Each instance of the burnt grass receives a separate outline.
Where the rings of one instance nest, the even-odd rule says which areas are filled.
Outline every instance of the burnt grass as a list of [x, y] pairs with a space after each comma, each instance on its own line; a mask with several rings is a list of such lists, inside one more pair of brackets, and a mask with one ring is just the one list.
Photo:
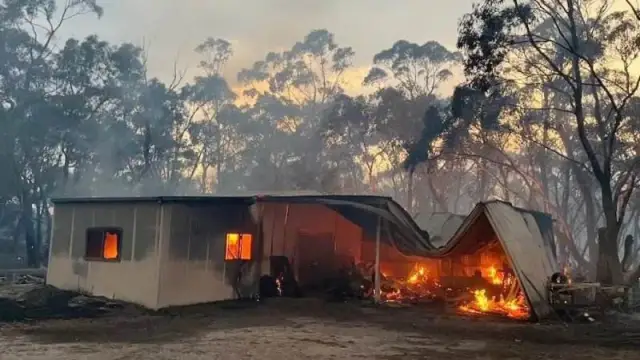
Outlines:
[[[547, 347], [583, 347], [622, 350], [640, 350], [640, 322], [599, 322], [595, 324], [568, 324], [559, 322], [541, 323], [526, 323], [481, 316], [465, 317], [449, 312], [442, 308], [424, 307], [391, 308], [371, 306], [361, 302], [336, 303], [313, 298], [291, 299], [268, 299], [264, 302], [233, 302], [192, 306], [168, 309], [158, 312], [152, 312], [127, 304], [111, 303], [105, 300], [86, 300], [72, 310], [60, 305], [63, 300], [58, 299], [58, 310], [47, 312], [43, 303], [36, 309], [22, 309], [21, 315], [11, 319], [5, 318], [0, 328], [9, 326], [8, 319], [14, 322], [9, 331], [28, 336], [32, 341], [47, 344], [78, 342], [140, 343], [154, 344], [180, 340], [195, 335], [213, 326], [218, 330], [247, 329], [255, 326], [293, 327], [300, 326], [289, 319], [304, 317], [339, 322], [346, 326], [371, 325], [394, 331], [416, 334], [427, 337], [456, 338]], [[0, 302], [0, 313], [7, 313], [7, 303]]]

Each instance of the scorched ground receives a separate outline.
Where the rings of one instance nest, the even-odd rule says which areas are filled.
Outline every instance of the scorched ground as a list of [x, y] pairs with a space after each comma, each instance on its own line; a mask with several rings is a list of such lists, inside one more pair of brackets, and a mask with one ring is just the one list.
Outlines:
[[250, 305], [232, 309], [219, 306], [201, 306], [161, 315], [146, 315], [134, 309], [123, 309], [95, 319], [50, 320], [25, 323], [1, 324], [0, 332], [1, 359], [97, 359], [304, 359], [510, 359], [640, 359], [640, 325], [562, 325], [524, 324], [506, 320], [494, 321], [485, 317], [466, 318], [415, 308], [373, 308], [356, 304], [332, 303], [311, 299], [275, 299], [259, 306]]

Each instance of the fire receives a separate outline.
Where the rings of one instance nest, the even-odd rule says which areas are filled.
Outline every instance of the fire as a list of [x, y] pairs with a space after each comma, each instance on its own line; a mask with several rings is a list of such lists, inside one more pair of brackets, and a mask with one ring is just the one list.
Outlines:
[[501, 296], [499, 300], [493, 298], [489, 299], [485, 289], [473, 290], [474, 300], [468, 304], [461, 305], [459, 308], [462, 312], [474, 314], [489, 313], [506, 316], [515, 319], [527, 319], [529, 316], [529, 310], [527, 305], [523, 296], [518, 296], [516, 299], [506, 300]]
[[385, 301], [390, 302], [417, 303], [427, 301], [432, 301], [434, 297], [434, 290], [440, 287], [440, 284], [433, 278], [429, 276], [429, 272], [423, 265], [415, 265], [412, 270], [406, 278], [393, 280], [389, 278], [385, 275], [385, 280], [382, 286], [382, 294]]
[[[474, 314], [494, 314], [516, 319], [525, 319], [529, 317], [530, 312], [515, 275], [511, 270], [493, 265], [481, 268], [474, 277], [446, 277], [440, 278], [431, 274], [437, 274], [437, 271], [430, 271], [426, 265], [416, 264], [404, 279], [400, 278], [393, 279], [384, 274], [381, 286], [382, 297], [385, 301], [395, 303], [429, 303], [435, 299], [442, 298], [448, 302], [453, 301], [457, 309], [465, 313]], [[443, 286], [441, 281], [446, 281], [447, 285]]]
[[427, 274], [428, 274], [424, 267], [419, 266], [414, 269], [414, 270], [407, 279], [407, 283], [412, 284], [416, 284], [422, 280], [426, 280], [427, 278]]
[[104, 259], [109, 260], [114, 260], [118, 258], [118, 243], [119, 239], [117, 233], [106, 232], [104, 236], [103, 255]]
[[497, 270], [495, 266], [490, 266], [487, 270], [487, 276], [492, 284], [496, 285], [500, 285], [503, 284], [503, 278], [499, 275]]
[[489, 298], [487, 289], [478, 289], [472, 290], [473, 300], [458, 307], [461, 311], [469, 313], [491, 313], [505, 316], [516, 319], [525, 319], [529, 317], [530, 312], [525, 298], [516, 280], [515, 275], [499, 274], [495, 267], [491, 266], [486, 270], [486, 280], [492, 284], [499, 287], [495, 290], [500, 293], [499, 297], [496, 301], [496, 295]]
[[475, 300], [476, 305], [478, 309], [485, 312], [489, 310], [490, 306], [489, 300], [488, 299], [486, 295], [486, 290], [482, 289], [483, 290], [477, 290], [473, 291], [473, 293]]

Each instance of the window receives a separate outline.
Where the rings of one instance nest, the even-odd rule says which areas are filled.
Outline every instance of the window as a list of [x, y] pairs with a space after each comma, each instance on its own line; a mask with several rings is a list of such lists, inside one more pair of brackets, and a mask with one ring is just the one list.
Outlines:
[[120, 260], [120, 253], [122, 237], [122, 228], [102, 227], [100, 228], [91, 228], [87, 229], [86, 238], [86, 243], [85, 258], [89, 260], [118, 261]]
[[252, 234], [228, 233], [226, 235], [226, 245], [225, 260], [251, 260], [252, 244]]

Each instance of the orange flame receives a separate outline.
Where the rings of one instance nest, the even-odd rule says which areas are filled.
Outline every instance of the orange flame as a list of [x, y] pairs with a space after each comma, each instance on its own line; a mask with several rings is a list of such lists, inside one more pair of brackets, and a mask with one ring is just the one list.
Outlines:
[[486, 289], [473, 290], [474, 299], [471, 303], [460, 306], [459, 309], [468, 313], [492, 313], [506, 316], [510, 318], [519, 319], [527, 319], [530, 313], [524, 297], [520, 295], [514, 299], [506, 300], [501, 296], [497, 302], [494, 298], [488, 299]]
[[502, 276], [499, 275], [497, 269], [494, 267], [496, 266], [492, 266], [487, 269], [487, 276], [490, 282], [495, 285], [499, 285], [503, 284], [503, 280]]
[[[471, 291], [471, 299], [458, 306], [459, 310], [472, 314], [495, 314], [516, 319], [527, 319], [531, 314], [526, 300], [523, 295], [516, 277], [509, 271], [499, 271], [497, 266], [492, 265], [481, 269], [480, 274], [487, 284], [487, 288], [477, 283], [467, 290], [461, 288], [456, 290]], [[384, 300], [390, 302], [418, 302], [433, 299], [441, 294], [445, 294], [455, 289], [444, 289], [442, 284], [435, 277], [431, 276], [426, 265], [416, 264], [405, 280], [391, 281], [383, 292]]]
[[118, 234], [116, 233], [106, 232], [104, 236], [103, 251], [103, 258], [107, 260], [116, 260], [118, 257]]
[[410, 284], [416, 284], [421, 281], [426, 280], [428, 274], [424, 267], [420, 266], [419, 266], [414, 269], [414, 270], [408, 278], [407, 277], [407, 282]]

